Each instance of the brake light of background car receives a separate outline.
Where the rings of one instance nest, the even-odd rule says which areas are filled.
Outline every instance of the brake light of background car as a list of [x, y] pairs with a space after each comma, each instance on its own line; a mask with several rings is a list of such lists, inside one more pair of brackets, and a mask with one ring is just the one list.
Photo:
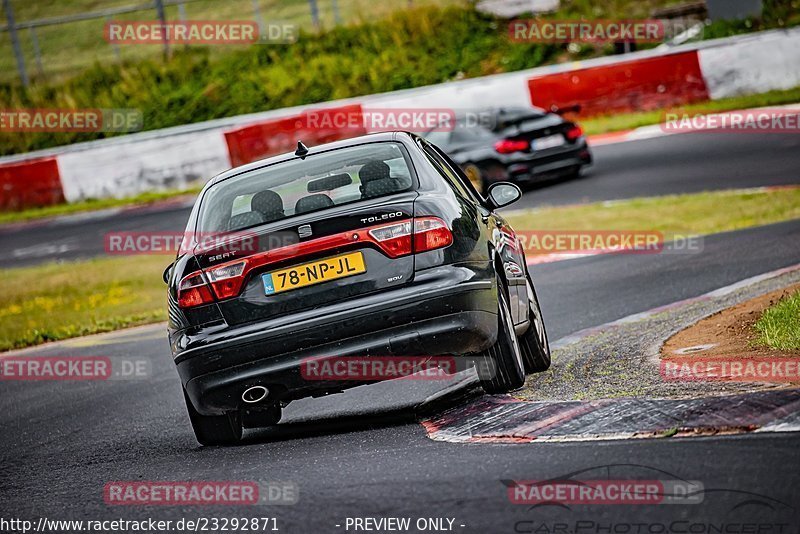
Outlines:
[[571, 127], [566, 133], [566, 138], [570, 141], [574, 141], [581, 137], [584, 133], [581, 127], [576, 124]]
[[502, 154], [507, 154], [529, 150], [530, 145], [529, 141], [523, 140], [516, 140], [504, 139], [495, 143], [494, 147], [496, 151]]

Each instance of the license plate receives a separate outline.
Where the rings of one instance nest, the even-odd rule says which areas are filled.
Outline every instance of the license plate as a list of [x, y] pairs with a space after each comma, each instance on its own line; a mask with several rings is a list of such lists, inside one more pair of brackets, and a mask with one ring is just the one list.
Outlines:
[[320, 260], [268, 273], [262, 274], [262, 280], [265, 292], [268, 295], [355, 275], [366, 272], [366, 266], [361, 252], [354, 252]]
[[532, 146], [534, 150], [543, 150], [560, 146], [562, 146], [565, 142], [564, 136], [560, 134], [556, 134], [536, 139], [532, 142]]

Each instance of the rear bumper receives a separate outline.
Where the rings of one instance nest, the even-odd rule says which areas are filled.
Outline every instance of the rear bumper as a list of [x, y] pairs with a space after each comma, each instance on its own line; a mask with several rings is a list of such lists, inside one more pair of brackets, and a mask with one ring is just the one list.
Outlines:
[[454, 266], [450, 265], [417, 272], [414, 282], [404, 287], [338, 303], [285, 317], [211, 333], [187, 343], [187, 349], [176, 356], [177, 369], [190, 400], [200, 413], [212, 415], [242, 407], [241, 394], [248, 387], [263, 385], [271, 391], [268, 401], [295, 399], [354, 387], [364, 382], [305, 380], [300, 371], [304, 359], [349, 356], [371, 357], [392, 356], [441, 356], [477, 353], [489, 347], [496, 340], [497, 308], [494, 275], [490, 266]]
[[517, 182], [526, 182], [535, 181], [543, 177], [561, 174], [592, 163], [592, 155], [585, 140], [580, 140], [573, 146], [567, 147], [559, 152], [544, 154], [536, 154], [528, 159], [520, 160], [509, 163], [508, 172], [511, 180]]

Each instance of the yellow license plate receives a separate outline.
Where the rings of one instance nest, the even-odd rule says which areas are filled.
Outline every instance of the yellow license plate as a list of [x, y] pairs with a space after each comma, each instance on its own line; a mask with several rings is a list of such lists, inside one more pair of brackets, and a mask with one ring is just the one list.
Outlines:
[[366, 266], [361, 252], [354, 252], [296, 266], [261, 275], [265, 292], [268, 295], [333, 280], [366, 272]]

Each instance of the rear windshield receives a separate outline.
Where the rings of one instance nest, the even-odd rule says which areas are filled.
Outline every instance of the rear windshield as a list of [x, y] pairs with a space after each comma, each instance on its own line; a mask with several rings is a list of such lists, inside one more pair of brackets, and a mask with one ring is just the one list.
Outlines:
[[201, 204], [198, 225], [199, 233], [237, 231], [284, 219], [292, 216], [326, 209], [330, 207], [388, 195], [407, 190], [413, 185], [406, 150], [398, 143], [392, 141], [353, 146], [309, 156], [304, 161], [298, 158], [259, 169], [219, 182], [207, 189]]

